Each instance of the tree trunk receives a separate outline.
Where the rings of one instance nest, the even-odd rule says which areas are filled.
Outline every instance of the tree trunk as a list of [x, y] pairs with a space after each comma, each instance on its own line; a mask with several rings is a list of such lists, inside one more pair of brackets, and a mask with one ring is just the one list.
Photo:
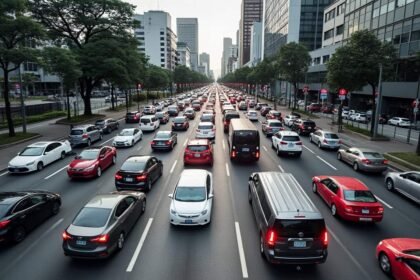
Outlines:
[[93, 89], [93, 85], [91, 79], [87, 78], [82, 78], [80, 81], [80, 92], [82, 99], [84, 103], [84, 115], [86, 116], [90, 116], [92, 115], [91, 102], [90, 97], [91, 99], [91, 93]]
[[[372, 90], [372, 104], [373, 104], [372, 108], [371, 125], [370, 131], [372, 136], [373, 136], [375, 123], [376, 120], [375, 119], [377, 105], [375, 101], [376, 98], [375, 93], [375, 85], [371, 84]], [[378, 98], [378, 103], [379, 101], [379, 96]]]
[[66, 92], [67, 108], [67, 119], [69, 120], [71, 119], [70, 104], [70, 95], [69, 90], [66, 86]]
[[11, 114], [11, 106], [9, 98], [9, 73], [7, 70], [7, 66], [4, 70], [4, 93], [5, 105], [6, 117], [8, 124], [9, 133], [9, 137], [13, 137], [16, 135], [12, 117]]
[[294, 89], [293, 104], [293, 110], [296, 110], [297, 100], [298, 86], [297, 82], [292, 83], [294, 84]]
[[114, 89], [114, 85], [111, 85], [111, 106], [112, 110], [115, 110], [115, 104]]

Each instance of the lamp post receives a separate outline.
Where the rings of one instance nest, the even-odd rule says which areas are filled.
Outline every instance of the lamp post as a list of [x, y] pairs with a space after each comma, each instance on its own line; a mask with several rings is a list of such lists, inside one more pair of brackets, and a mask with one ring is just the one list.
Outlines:
[[22, 85], [21, 64], [18, 68], [19, 82], [19, 90], [21, 107], [22, 121], [22, 132], [25, 134], [27, 132], [26, 123], [26, 111], [23, 94]]
[[375, 111], [374, 123], [373, 138], [377, 138], [377, 135], [380, 111], [381, 111], [382, 87], [382, 75], [383, 67], [382, 63], [379, 63], [379, 75], [378, 88], [377, 103]]

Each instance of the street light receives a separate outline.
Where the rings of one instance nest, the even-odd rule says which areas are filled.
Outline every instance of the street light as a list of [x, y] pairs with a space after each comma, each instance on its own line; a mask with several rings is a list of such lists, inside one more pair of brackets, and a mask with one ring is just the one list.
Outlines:
[[378, 90], [377, 103], [375, 112], [374, 123], [373, 138], [377, 138], [377, 135], [380, 111], [381, 111], [382, 87], [382, 75], [383, 67], [382, 63], [379, 63], [379, 73]]

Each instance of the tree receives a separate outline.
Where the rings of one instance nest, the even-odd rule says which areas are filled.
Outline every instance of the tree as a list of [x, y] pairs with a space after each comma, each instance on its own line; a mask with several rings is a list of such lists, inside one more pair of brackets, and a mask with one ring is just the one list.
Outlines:
[[294, 87], [294, 97], [293, 108], [296, 109], [297, 101], [298, 87], [298, 83], [304, 81], [304, 76], [311, 62], [311, 57], [306, 47], [299, 43], [291, 42], [281, 47], [278, 54], [276, 58], [276, 62], [278, 72], [283, 79], [291, 83]]
[[25, 73], [23, 74], [22, 75], [22, 81], [25, 88], [25, 91], [26, 95], [29, 95], [29, 86], [32, 86], [33, 93], [35, 93], [35, 82], [37, 82], [39, 81], [39, 77], [36, 75], [32, 73]]
[[[348, 92], [363, 88], [367, 85], [371, 86], [372, 116], [375, 116], [376, 106], [375, 100], [379, 77], [380, 68], [382, 67], [383, 71], [382, 76], [382, 80], [386, 80], [392, 77], [393, 73], [395, 57], [395, 49], [390, 42], [382, 42], [371, 32], [367, 30], [363, 30], [353, 33], [346, 45], [337, 49], [335, 53], [327, 64], [328, 73], [327, 74], [327, 81], [332, 89], [345, 88]], [[375, 119], [372, 117], [371, 126], [371, 133], [373, 133]]]
[[[86, 51], [90, 53], [101, 52], [102, 47], [101, 43], [105, 42], [104, 38], [110, 34], [119, 37], [130, 37], [129, 31], [136, 27], [139, 24], [133, 18], [133, 14], [135, 6], [118, 0], [29, 0], [31, 4], [31, 9], [34, 17], [46, 27], [51, 37], [66, 40], [70, 45], [72, 50], [78, 52], [79, 62], [82, 67], [82, 75], [79, 79], [80, 93], [85, 105], [84, 114], [88, 116], [92, 114], [90, 99], [93, 88], [101, 82], [102, 76], [91, 70], [82, 59], [86, 59]], [[100, 44], [97, 39], [98, 37], [102, 39]], [[95, 41], [97, 42], [92, 45], [87, 45]]]
[[44, 34], [42, 26], [37, 23], [27, 16], [27, 8], [25, 0], [2, 0], [0, 3], [0, 67], [3, 71], [3, 80], [6, 117], [8, 125], [9, 135], [11, 137], [15, 136], [15, 131], [11, 112], [9, 94], [9, 76], [11, 72], [17, 70], [24, 61], [37, 61], [37, 52], [35, 48], [28, 47], [29, 43], [36, 44], [38, 39], [42, 38]]

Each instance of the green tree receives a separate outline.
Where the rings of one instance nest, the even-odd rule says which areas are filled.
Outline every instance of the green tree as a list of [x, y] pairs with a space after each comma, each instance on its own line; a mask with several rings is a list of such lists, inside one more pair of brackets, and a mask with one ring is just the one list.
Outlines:
[[304, 81], [304, 76], [311, 62], [311, 57], [306, 47], [299, 43], [291, 42], [281, 47], [275, 61], [277, 68], [278, 72], [283, 79], [289, 82], [293, 85], [294, 89], [294, 97], [293, 107], [295, 110], [297, 103], [298, 83]]
[[[52, 38], [56, 38], [66, 40], [77, 54], [83, 73], [79, 79], [80, 93], [85, 105], [84, 110], [84, 115], [91, 115], [92, 113], [90, 100], [92, 91], [95, 86], [99, 85], [103, 76], [99, 73], [93, 71], [84, 60], [88, 57], [86, 53], [102, 52], [102, 43], [105, 43], [106, 39], [109, 34], [119, 37], [130, 37], [129, 31], [139, 25], [133, 18], [133, 14], [135, 6], [118, 0], [29, 0], [31, 4], [31, 8], [33, 16], [44, 25], [49, 32]], [[94, 62], [99, 65], [99, 60]], [[111, 52], [108, 54], [115, 57]], [[92, 63], [92, 58], [88, 60]]]
[[26, 73], [22, 74], [22, 81], [25, 88], [25, 94], [28, 95], [29, 95], [29, 86], [32, 86], [32, 90], [34, 94], [35, 92], [35, 82], [37, 82], [39, 81], [39, 77], [36, 75], [32, 73]]
[[42, 38], [44, 31], [41, 25], [40, 25], [27, 16], [28, 9], [25, 0], [2, 0], [0, 3], [0, 67], [3, 71], [3, 81], [6, 117], [8, 125], [9, 135], [11, 137], [15, 136], [15, 130], [11, 113], [9, 94], [9, 76], [11, 72], [17, 70], [24, 61], [37, 61], [37, 50], [28, 46], [30, 42], [35, 45], [38, 39]]
[[[375, 96], [377, 89], [379, 78], [379, 73], [381, 66], [383, 70], [382, 80], [390, 79], [393, 75], [394, 65], [396, 55], [394, 46], [389, 42], [382, 42], [371, 32], [367, 30], [364, 30], [353, 33], [348, 42], [342, 47], [338, 48], [327, 64], [328, 73], [327, 74], [327, 81], [331, 88], [335, 89], [340, 88], [344, 88], [350, 91], [360, 89], [367, 85], [371, 86], [372, 113], [373, 117], [376, 111]], [[371, 133], [373, 133], [375, 119], [372, 117], [371, 128]]]

